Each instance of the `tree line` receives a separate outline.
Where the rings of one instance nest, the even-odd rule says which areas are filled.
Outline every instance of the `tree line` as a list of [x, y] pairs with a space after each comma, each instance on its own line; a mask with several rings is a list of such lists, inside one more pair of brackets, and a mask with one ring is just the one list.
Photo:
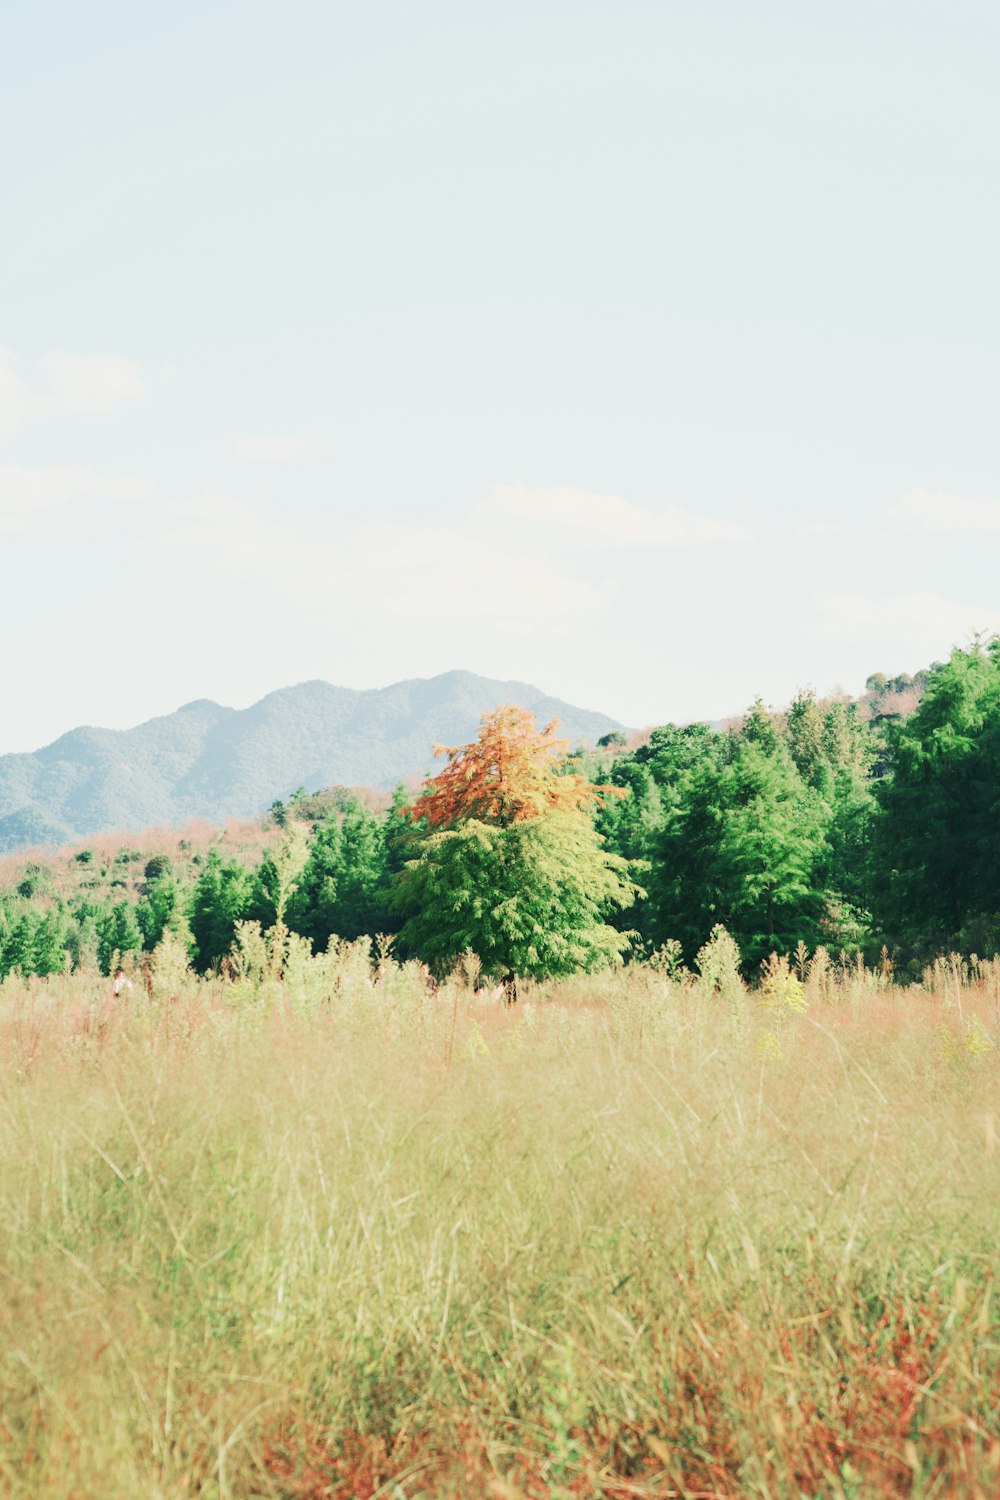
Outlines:
[[148, 859], [135, 895], [54, 894], [42, 865], [0, 895], [0, 977], [140, 960], [169, 936], [184, 944], [200, 973], [224, 966], [240, 923], [257, 923], [263, 932], [300, 934], [319, 953], [333, 941], [390, 935], [397, 951], [443, 971], [470, 950], [493, 977], [568, 974], [654, 953], [668, 944], [689, 961], [718, 924], [733, 935], [748, 970], [799, 945], [873, 957], [884, 947], [913, 971], [941, 950], [992, 954], [1000, 948], [1000, 843], [995, 830], [1000, 791], [1000, 642], [976, 642], [915, 678], [872, 677], [864, 704], [802, 693], [780, 714], [756, 702], [738, 724], [721, 732], [702, 724], [659, 727], [632, 749], [612, 734], [592, 751], [564, 752], [553, 725], [539, 728], [525, 711], [510, 706], [486, 717], [475, 741], [444, 750], [446, 765], [414, 798], [398, 788], [386, 812], [349, 798], [308, 825], [294, 804], [271, 809], [281, 837], [253, 868], [212, 848], [198, 866], [181, 867], [163, 854]]

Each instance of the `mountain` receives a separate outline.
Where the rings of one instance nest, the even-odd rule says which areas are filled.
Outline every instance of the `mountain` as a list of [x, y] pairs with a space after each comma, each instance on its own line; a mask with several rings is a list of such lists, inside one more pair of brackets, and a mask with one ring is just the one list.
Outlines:
[[571, 745], [588, 744], [621, 725], [604, 715], [570, 706], [525, 683], [491, 680], [460, 670], [429, 678], [401, 682], [382, 689], [353, 690], [316, 680], [275, 691], [247, 709], [237, 710], [200, 699], [124, 732], [81, 726], [34, 753], [0, 755], [0, 852], [34, 844], [55, 844], [96, 832], [182, 823], [195, 816], [219, 823], [229, 817], [254, 816], [302, 785], [311, 790], [337, 784], [387, 787], [432, 765], [432, 744], [461, 742], [474, 736], [481, 714], [511, 701], [534, 711], [541, 723], [558, 717], [562, 733]]

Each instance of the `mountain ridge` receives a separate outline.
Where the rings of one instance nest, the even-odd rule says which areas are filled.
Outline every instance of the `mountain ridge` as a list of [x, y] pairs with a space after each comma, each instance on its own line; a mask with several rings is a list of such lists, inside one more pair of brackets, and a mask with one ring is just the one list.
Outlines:
[[383, 688], [342, 688], [318, 678], [276, 689], [242, 710], [201, 698], [125, 730], [79, 725], [38, 750], [0, 755], [0, 853], [33, 844], [55, 845], [88, 834], [185, 822], [195, 816], [218, 822], [257, 814], [302, 785], [312, 789], [338, 784], [389, 786], [431, 766], [433, 743], [462, 742], [474, 734], [481, 715], [502, 703], [516, 702], [546, 720], [558, 717], [564, 737], [575, 746], [623, 726], [606, 715], [563, 702], [524, 682], [485, 678], [459, 668], [430, 678], [406, 679]]

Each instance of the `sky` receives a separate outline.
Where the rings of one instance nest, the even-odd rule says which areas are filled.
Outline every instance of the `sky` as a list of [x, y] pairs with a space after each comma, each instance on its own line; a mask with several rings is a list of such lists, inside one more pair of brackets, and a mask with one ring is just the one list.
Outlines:
[[350, 0], [6, 0], [0, 10], [0, 617], [4, 644], [0, 752], [33, 749], [81, 722], [122, 728], [201, 696], [243, 707], [274, 689], [314, 677], [362, 689], [457, 668], [522, 681], [635, 726], [732, 715], [758, 696], [779, 707], [801, 688], [860, 692], [869, 673], [914, 671], [1000, 623], [1000, 195], [1000, 7], [968, 0], [601, 0]]

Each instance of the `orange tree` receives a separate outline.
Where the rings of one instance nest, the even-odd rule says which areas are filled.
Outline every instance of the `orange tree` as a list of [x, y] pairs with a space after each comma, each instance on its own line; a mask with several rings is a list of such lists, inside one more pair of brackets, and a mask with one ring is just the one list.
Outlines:
[[603, 921], [609, 909], [629, 907], [636, 894], [624, 860], [604, 850], [590, 813], [605, 794], [622, 795], [619, 789], [597, 787], [566, 769], [565, 744], [555, 737], [555, 721], [538, 730], [532, 713], [510, 705], [483, 716], [477, 740], [455, 747], [435, 746], [435, 754], [447, 756], [447, 766], [427, 782], [415, 803], [401, 812], [413, 823], [412, 856], [396, 877], [395, 904], [403, 920], [401, 942], [440, 972], [467, 949], [477, 953], [485, 973], [497, 977], [563, 975], [605, 966], [623, 953], [631, 939]]

